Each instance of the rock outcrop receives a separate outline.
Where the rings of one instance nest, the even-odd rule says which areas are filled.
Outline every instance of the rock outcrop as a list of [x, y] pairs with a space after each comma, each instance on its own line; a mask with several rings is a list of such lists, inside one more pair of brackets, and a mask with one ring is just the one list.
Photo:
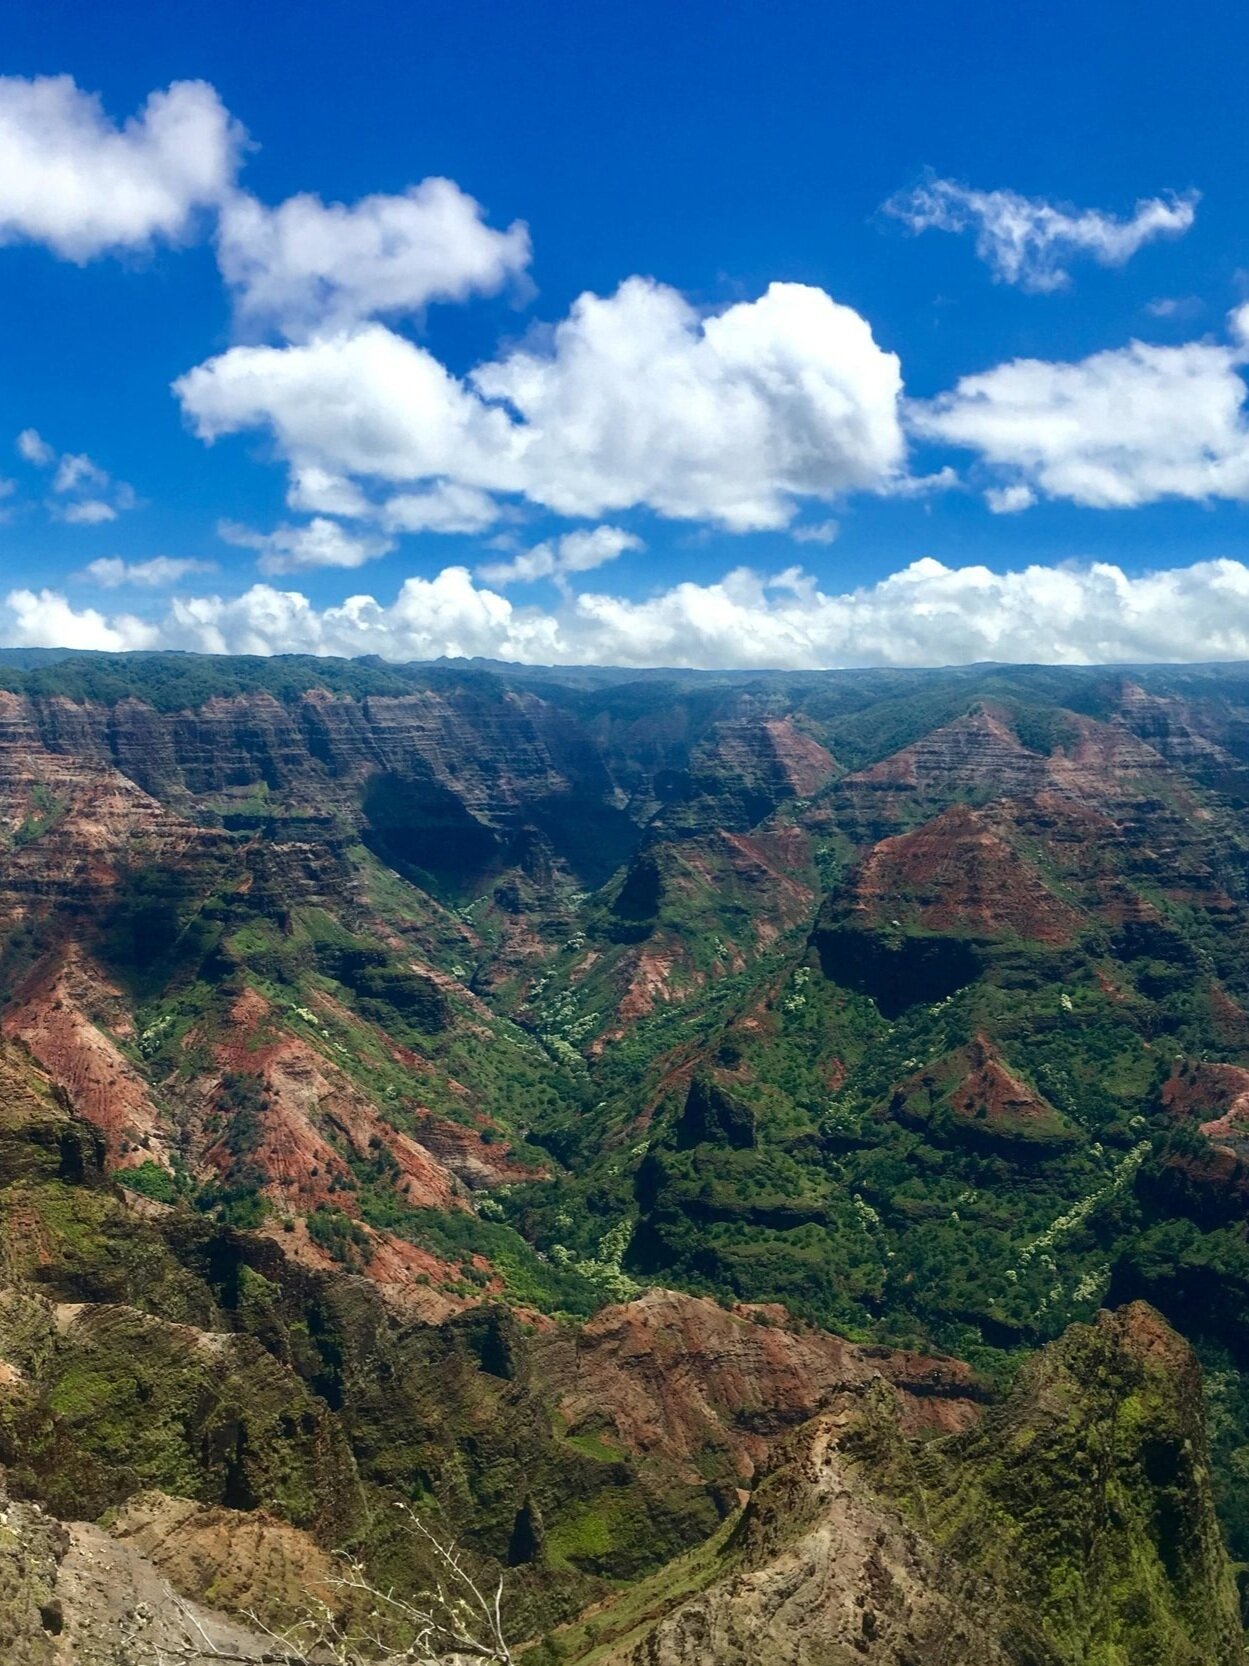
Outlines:
[[174, 1659], [182, 1666], [204, 1666], [225, 1660], [243, 1665], [274, 1660], [274, 1639], [189, 1598], [132, 1545], [119, 1540], [97, 1526], [82, 1522], [60, 1523], [36, 1505], [8, 1500], [0, 1477], [0, 1652], [7, 1666], [165, 1666]]
[[917, 1444], [900, 1437], [895, 1404], [875, 1390], [848, 1395], [801, 1430], [753, 1496], [708, 1585], [638, 1637], [602, 1652], [610, 1666], [841, 1666], [931, 1666], [1080, 1666], [1099, 1660], [1131, 1666], [1240, 1666], [1244, 1656], [1235, 1584], [1214, 1522], [1198, 1368], [1185, 1343], [1142, 1303], [1070, 1331], [1031, 1365], [1008, 1402], [968, 1433]]

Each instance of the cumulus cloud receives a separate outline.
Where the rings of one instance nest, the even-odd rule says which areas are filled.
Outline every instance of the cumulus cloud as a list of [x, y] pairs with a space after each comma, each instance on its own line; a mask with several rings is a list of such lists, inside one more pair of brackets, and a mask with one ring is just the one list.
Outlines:
[[269, 427], [298, 479], [314, 469], [321, 480], [363, 477], [395, 483], [447, 477], [475, 487], [517, 489], [521, 477], [510, 456], [516, 449], [514, 424], [503, 410], [487, 406], [424, 349], [378, 324], [288, 347], [236, 346], [180, 378], [173, 386], [196, 433], [207, 441], [252, 428]]
[[22, 430], [16, 442], [19, 455], [33, 466], [54, 471], [51, 482], [53, 496], [46, 505], [53, 519], [72, 525], [97, 525], [115, 521], [120, 513], [133, 508], [137, 500], [132, 486], [115, 480], [86, 454], [59, 454], [35, 429]]
[[491, 584], [506, 586], [517, 583], [528, 583], [544, 578], [564, 579], [571, 573], [590, 571], [618, 558], [624, 552], [642, 548], [639, 538], [619, 528], [604, 525], [591, 529], [576, 530], [518, 553], [509, 561], [483, 564], [476, 569], [477, 576]]
[[396, 494], [385, 501], [377, 512], [382, 524], [392, 532], [479, 533], [488, 529], [500, 518], [500, 506], [490, 495], [475, 488], [447, 482], [441, 482], [423, 491]]
[[27, 428], [20, 432], [16, 441], [16, 448], [19, 455], [23, 460], [35, 466], [43, 467], [50, 466], [56, 459], [55, 451], [34, 428]]
[[302, 594], [259, 583], [240, 596], [173, 597], [158, 622], [73, 608], [53, 591], [14, 590], [0, 605], [0, 642], [110, 648], [159, 646], [209, 652], [377, 655], [396, 660], [476, 655], [531, 663], [793, 669], [864, 665], [918, 665], [979, 662], [1119, 663], [1249, 658], [1249, 566], [1229, 558], [1132, 577], [1113, 564], [1027, 568], [1001, 575], [979, 566], [953, 569], [926, 558], [871, 586], [835, 594], [796, 567], [772, 577], [740, 568], [714, 584], [681, 583], [641, 601], [601, 592], [566, 595], [553, 610], [517, 605], [456, 565], [430, 579], [409, 578], [389, 605], [363, 594], [319, 610]]
[[94, 498], [85, 498], [74, 501], [50, 506], [53, 518], [72, 525], [96, 525], [111, 522], [118, 518], [118, 509], [105, 500]]
[[210, 85], [197, 81], [176, 82], [149, 97], [140, 113], [119, 126], [105, 113], [99, 98], [80, 89], [70, 76], [33, 78], [0, 77], [0, 242], [40, 242], [65, 259], [81, 263], [108, 251], [145, 248], [157, 240], [178, 241], [186, 237], [196, 210], [219, 203], [233, 181], [244, 137]]
[[1159, 237], [1183, 235], [1193, 224], [1199, 193], [1140, 199], [1127, 219], [1096, 210], [1082, 210], [1005, 190], [981, 191], [928, 172], [913, 189], [899, 193], [885, 203], [883, 211], [901, 220], [915, 234], [931, 229], [975, 233], [977, 256], [990, 267], [995, 280], [1017, 285], [1031, 292], [1053, 292], [1070, 284], [1069, 263], [1083, 255], [1106, 267], [1123, 266], [1143, 245]]
[[0, 640], [8, 646], [58, 647], [107, 651], [119, 651], [152, 648], [161, 644], [161, 628], [130, 615], [106, 616], [94, 609], [74, 609], [63, 594], [47, 589], [37, 592], [23, 587], [9, 592], [0, 608]]
[[401, 195], [371, 195], [350, 206], [301, 193], [272, 208], [241, 192], [225, 202], [219, 224], [218, 256], [223, 276], [233, 292], [242, 318], [297, 336], [374, 317], [412, 314], [433, 301], [459, 301], [473, 295], [495, 293], [527, 268], [531, 255], [529, 233], [522, 221], [501, 232], [486, 225], [481, 205], [446, 178], [429, 178]]
[[986, 489], [984, 496], [986, 504], [992, 513], [997, 514], [1017, 513], [1031, 507], [1036, 501], [1036, 496], [1031, 487], [1021, 482], [1006, 486]]
[[297, 512], [354, 518], [368, 517], [372, 512], [372, 505], [358, 486], [348, 479], [316, 466], [311, 465], [292, 472], [286, 495], [287, 506]]
[[475, 389], [519, 413], [526, 494], [563, 514], [590, 515], [643, 503], [674, 519], [709, 519], [733, 530], [781, 527], [793, 516], [795, 500], [878, 487], [900, 469], [904, 450], [897, 409], [901, 383], [898, 359], [878, 346], [865, 319], [815, 287], [774, 282], [760, 298], [703, 319], [676, 290], [634, 277], [608, 298], [585, 294], [555, 331], [550, 352], [519, 351], [474, 373]]
[[316, 517], [299, 525], [281, 525], [266, 534], [225, 519], [218, 524], [218, 535], [230, 545], [258, 552], [258, 570], [268, 575], [278, 575], [302, 569], [335, 568], [354, 569], [389, 552], [394, 546], [390, 538], [355, 533], [327, 517]]
[[1071, 364], [1021, 358], [960, 380], [951, 392], [909, 409], [910, 426], [921, 436], [976, 451], [985, 463], [1010, 476], [989, 503], [996, 510], [1025, 508], [1031, 493], [1099, 508], [1126, 508], [1166, 499], [1249, 498], [1249, 427], [1244, 408], [1246, 389], [1240, 370], [1246, 355], [1247, 308], [1233, 315], [1231, 344], [1202, 341], [1161, 347], [1136, 341]]
[[168, 588], [192, 575], [206, 574], [216, 570], [216, 563], [195, 559], [160, 556], [143, 561], [131, 561], [120, 557], [100, 558], [88, 563], [79, 576], [101, 588], [114, 589], [129, 586], [152, 588]]
[[517, 494], [561, 514], [587, 518], [643, 504], [672, 519], [706, 520], [735, 532], [784, 527], [803, 498], [826, 500], [853, 490], [882, 490], [900, 476], [904, 456], [898, 359], [878, 346], [866, 321], [819, 289], [775, 283], [758, 299], [703, 318], [678, 292], [647, 279], [631, 278], [609, 297], [583, 295], [540, 347], [522, 347], [460, 381], [424, 349], [375, 323], [289, 346], [237, 346], [187, 373], [174, 386], [193, 429], [205, 440], [252, 428], [270, 428], [295, 478], [369, 479], [400, 483], [443, 482], [494, 494]]
[[839, 535], [841, 525], [834, 519], [826, 519], [818, 522], [805, 524], [792, 529], [790, 534], [794, 541], [801, 544], [811, 544], [824, 546], [831, 545]]

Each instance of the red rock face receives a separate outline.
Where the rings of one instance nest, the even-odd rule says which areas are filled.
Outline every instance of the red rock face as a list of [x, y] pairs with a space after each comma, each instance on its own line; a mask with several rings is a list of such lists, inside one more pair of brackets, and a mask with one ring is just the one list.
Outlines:
[[935, 730], [867, 769], [847, 776], [836, 786], [836, 795], [863, 826], [884, 830], [914, 817], [916, 801], [936, 809], [953, 802], [1025, 798], [1048, 792], [1113, 811], [1117, 806], [1135, 806], [1173, 776], [1161, 754], [1123, 726], [1100, 723], [1081, 714], [1062, 712], [1062, 740], [1048, 757], [1023, 745], [1002, 714], [984, 705]]
[[705, 986], [709, 973], [690, 956], [688, 940], [690, 924], [717, 942], [718, 963], [709, 976], [738, 972], [787, 932], [806, 929], [816, 905], [811, 837], [804, 829], [774, 818], [746, 833], [720, 828], [675, 841], [664, 853], [662, 884], [664, 919], [676, 916], [676, 924], [656, 923], [639, 943], [589, 950], [577, 967], [577, 981], [607, 957], [616, 991], [614, 1021], [595, 1044], [596, 1052], [662, 1005], [685, 1000]]
[[[377, 1287], [387, 1306], [400, 1320], [436, 1325], [483, 1302], [502, 1299], [503, 1284], [484, 1257], [472, 1256], [469, 1263], [484, 1277], [469, 1296], [451, 1289], [463, 1279], [462, 1266], [442, 1259], [408, 1241], [357, 1223], [364, 1240], [360, 1271]], [[296, 1264], [323, 1272], [342, 1272], [334, 1257], [310, 1235], [305, 1218], [294, 1216], [282, 1222], [268, 1221], [257, 1230], [279, 1247], [284, 1257]], [[526, 1322], [541, 1329], [551, 1322], [543, 1316], [518, 1308]]]
[[788, 1328], [784, 1309], [740, 1307], [728, 1313], [713, 1301], [652, 1289], [636, 1301], [601, 1311], [573, 1337], [553, 1336], [541, 1346], [540, 1369], [556, 1390], [558, 1408], [573, 1432], [601, 1431], [630, 1451], [672, 1467], [689, 1480], [698, 1481], [698, 1455], [712, 1453], [727, 1459], [744, 1482], [764, 1463], [775, 1441], [846, 1389], [882, 1379], [898, 1393], [905, 1423], [911, 1430], [968, 1428], [976, 1419], [981, 1392], [969, 1368], [958, 1362], [880, 1348], [860, 1348], [831, 1335]]
[[986, 1036], [978, 1034], [973, 1041], [906, 1079], [896, 1088], [889, 1111], [902, 1121], [969, 1138], [1015, 1147], [1059, 1147], [1071, 1141], [1077, 1133], [1053, 1106], [1013, 1072]]
[[539, 782], [548, 789], [564, 789], [582, 746], [567, 715], [532, 694], [502, 690], [498, 699], [464, 690], [358, 701], [313, 689], [289, 705], [262, 691], [211, 699], [194, 711], [160, 712], [133, 698], [108, 706], [0, 694], [0, 748], [9, 735], [23, 745], [55, 750], [99, 767], [110, 762], [150, 793], [167, 800], [246, 792], [259, 785], [315, 805], [380, 770], [403, 771], [414, 767], [457, 790], [476, 810], [511, 801], [515, 781]]
[[471, 1128], [424, 1110], [417, 1113], [417, 1129], [420, 1144], [470, 1189], [522, 1183], [547, 1178], [547, 1170], [525, 1165], [514, 1158], [506, 1144], [499, 1139], [496, 1126], [483, 1116], [481, 1128]]
[[791, 826], [770, 826], [746, 835], [724, 831], [720, 836], [729, 868], [757, 909], [754, 928], [763, 943], [772, 941], [779, 933], [807, 919], [815, 897], [812, 887], [801, 878], [810, 866], [810, 841], [801, 829]]
[[152, 1159], [168, 1164], [172, 1155], [169, 1118], [154, 1104], [149, 1086], [114, 1039], [134, 1032], [120, 993], [81, 952], [71, 947], [59, 961], [30, 978], [3, 1013], [3, 1034], [21, 1041], [53, 1080], [65, 1090], [75, 1111], [95, 1126], [104, 1138], [109, 1168], [125, 1168]]
[[[1149, 693], [1138, 684], [1125, 680], [1120, 689], [1118, 708], [1121, 723], [1167, 760], [1186, 768], [1215, 773], [1218, 778], [1243, 777], [1246, 767], [1208, 732], [1212, 727], [1209, 717], [1191, 702]], [[1229, 728], [1235, 738], [1243, 740], [1245, 731], [1244, 717], [1234, 718], [1225, 715], [1223, 725], [1225, 737]]]
[[121, 872], [143, 865], [171, 869], [191, 863], [214, 864], [226, 857], [229, 841], [172, 813], [114, 768], [83, 755], [48, 751], [39, 737], [28, 703], [0, 690], [0, 835], [9, 846], [0, 873], [0, 926], [55, 908], [67, 917], [94, 909], [116, 889]]
[[1209, 994], [1209, 1002], [1212, 1022], [1220, 1041], [1229, 1046], [1249, 1048], [1249, 1013], [1232, 999], [1220, 984], [1212, 983]]
[[[686, 993], [690, 984], [683, 978], [679, 985], [674, 975], [680, 953], [676, 946], [658, 948], [648, 947], [638, 952], [633, 962], [628, 985], [617, 1010], [618, 1025], [609, 1032], [607, 1039], [613, 1039], [626, 1032], [624, 1028], [652, 1012], [658, 1003], [665, 1003]], [[698, 974], [687, 974], [692, 980]]]
[[700, 779], [718, 775], [726, 790], [759, 791], [779, 798], [810, 797], [828, 782], [838, 770], [835, 758], [812, 737], [798, 729], [791, 717], [751, 712], [718, 724], [711, 738], [696, 756], [695, 767]]
[[[454, 1175], [415, 1139], [384, 1124], [371, 1103], [340, 1070], [306, 1042], [269, 1023], [273, 1011], [259, 994], [250, 990], [235, 1004], [233, 1033], [215, 1047], [216, 1060], [224, 1069], [254, 1082], [263, 1105], [257, 1116], [256, 1138], [247, 1142], [244, 1160], [254, 1163], [264, 1178], [264, 1189], [277, 1202], [304, 1213], [326, 1204], [356, 1214], [353, 1191], [345, 1186], [352, 1172], [330, 1136], [363, 1160], [384, 1148], [396, 1164], [398, 1192], [415, 1208], [460, 1209], [466, 1205]], [[204, 1083], [206, 1159], [226, 1175], [241, 1156], [232, 1137], [233, 1108], [220, 1080]]]
[[1249, 1070], [1235, 1065], [1186, 1061], [1182, 1068], [1168, 1079], [1161, 1091], [1162, 1105], [1174, 1116], [1186, 1122], [1195, 1123], [1212, 1142], [1237, 1156], [1249, 1156]]
[[768, 735], [779, 767], [790, 790], [798, 797], [810, 797], [826, 785], [837, 770], [837, 764], [831, 753], [810, 736], [799, 731], [789, 718], [766, 719], [762, 726]]
[[885, 828], [907, 818], [915, 798], [945, 801], [981, 797], [1000, 797], [1035, 792], [1047, 784], [1046, 760], [1026, 749], [1004, 721], [986, 708], [981, 708], [935, 730], [867, 769], [847, 776], [838, 784], [837, 794], [864, 824]]
[[994, 815], [960, 806], [948, 810], [914, 832], [883, 840], [870, 851], [851, 883], [851, 915], [873, 926], [897, 921], [927, 930], [988, 937], [1015, 935], [1032, 941], [1055, 944], [1072, 941], [1082, 926], [1081, 914], [1048, 888], [1034, 867], [1027, 863], [994, 826]]

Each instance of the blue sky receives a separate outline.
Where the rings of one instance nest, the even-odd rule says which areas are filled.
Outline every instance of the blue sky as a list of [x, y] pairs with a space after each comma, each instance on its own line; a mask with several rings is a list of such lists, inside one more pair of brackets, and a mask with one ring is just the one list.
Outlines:
[[521, 4], [81, 5], [12, 0], [0, 19], [0, 478], [0, 641], [318, 651], [718, 665], [1249, 657], [1249, 427], [1241, 410], [1249, 351], [1249, 240], [1241, 173], [1246, 14], [1238, 7], [1073, 6]]

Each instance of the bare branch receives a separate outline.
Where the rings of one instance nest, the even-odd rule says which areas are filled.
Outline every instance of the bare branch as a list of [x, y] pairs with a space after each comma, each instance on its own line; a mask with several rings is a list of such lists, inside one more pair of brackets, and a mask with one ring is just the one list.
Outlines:
[[344, 1622], [323, 1599], [315, 1599], [298, 1621], [284, 1632], [276, 1632], [252, 1612], [249, 1621], [286, 1652], [265, 1658], [284, 1666], [441, 1666], [448, 1656], [479, 1661], [484, 1666], [514, 1666], [514, 1658], [506, 1638], [503, 1608], [505, 1581], [501, 1577], [491, 1596], [485, 1594], [469, 1569], [463, 1552], [454, 1541], [443, 1541], [405, 1504], [398, 1505], [412, 1532], [430, 1548], [441, 1571], [433, 1589], [406, 1598], [373, 1585], [363, 1563], [347, 1553], [340, 1558], [342, 1571], [329, 1578], [328, 1585], [362, 1599], [369, 1609], [363, 1617]]

